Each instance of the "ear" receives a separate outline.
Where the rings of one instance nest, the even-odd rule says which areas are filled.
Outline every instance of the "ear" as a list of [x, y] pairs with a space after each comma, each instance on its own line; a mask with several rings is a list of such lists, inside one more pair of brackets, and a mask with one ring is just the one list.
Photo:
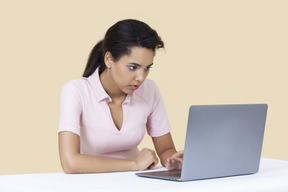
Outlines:
[[104, 61], [105, 63], [107, 68], [110, 69], [111, 68], [113, 63], [114, 63], [114, 60], [112, 54], [110, 52], [106, 52], [104, 57]]

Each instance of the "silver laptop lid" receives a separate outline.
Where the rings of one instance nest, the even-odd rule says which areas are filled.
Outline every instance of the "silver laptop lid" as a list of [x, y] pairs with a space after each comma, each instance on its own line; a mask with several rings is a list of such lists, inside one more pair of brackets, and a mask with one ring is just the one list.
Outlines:
[[258, 171], [261, 154], [264, 130], [266, 120], [267, 108], [267, 104], [248, 104], [246, 105], [205, 105], [191, 106], [189, 112], [188, 124], [185, 145], [185, 150], [182, 169], [181, 180], [192, 180], [212, 178], [221, 177], [254, 173]]

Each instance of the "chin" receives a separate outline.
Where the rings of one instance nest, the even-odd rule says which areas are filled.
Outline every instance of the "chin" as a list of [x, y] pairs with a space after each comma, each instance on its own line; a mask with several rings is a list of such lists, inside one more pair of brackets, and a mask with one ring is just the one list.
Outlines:
[[133, 90], [129, 91], [126, 91], [123, 93], [127, 94], [131, 94], [135, 91]]
[[126, 94], [131, 94], [136, 90], [126, 89], [125, 90], [121, 90]]

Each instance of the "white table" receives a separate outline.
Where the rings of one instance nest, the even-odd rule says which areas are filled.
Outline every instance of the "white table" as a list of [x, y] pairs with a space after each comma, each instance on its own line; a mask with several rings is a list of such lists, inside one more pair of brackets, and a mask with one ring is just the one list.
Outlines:
[[116, 192], [120, 191], [127, 192], [139, 192], [143, 191], [148, 192], [154, 191], [175, 192], [179, 191], [183, 192], [187, 191], [192, 192], [192, 191], [203, 192], [209, 191], [218, 192], [232, 192], [236, 191], [247, 192], [288, 192], [288, 161], [285, 161], [273, 159], [261, 158], [260, 169], [258, 173], [250, 175], [213, 179], [195, 181], [181, 182], [144, 178], [135, 176], [135, 172], [102, 173], [100, 174], [75, 174], [53, 173], [34, 174], [6, 175], [0, 175], [0, 192], [66, 192], [105, 192]]

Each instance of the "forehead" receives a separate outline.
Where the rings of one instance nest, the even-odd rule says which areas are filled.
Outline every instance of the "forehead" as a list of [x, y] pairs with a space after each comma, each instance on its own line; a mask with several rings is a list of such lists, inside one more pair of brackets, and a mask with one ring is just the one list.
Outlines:
[[131, 62], [136, 63], [142, 65], [149, 65], [153, 63], [154, 55], [154, 53], [152, 49], [150, 49], [139, 47], [133, 47], [131, 48], [130, 49], [130, 54], [126, 54], [122, 56], [119, 60], [119, 62]]

